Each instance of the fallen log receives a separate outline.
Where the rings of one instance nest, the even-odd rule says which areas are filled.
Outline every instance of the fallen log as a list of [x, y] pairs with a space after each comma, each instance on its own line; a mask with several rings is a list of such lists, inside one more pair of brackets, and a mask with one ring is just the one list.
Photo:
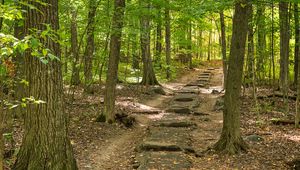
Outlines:
[[294, 120], [280, 119], [271, 119], [272, 124], [277, 125], [294, 125], [295, 123], [295, 121]]
[[[264, 96], [257, 96], [258, 99], [272, 98], [274, 96], [280, 98], [284, 98], [284, 95], [279, 93], [274, 93], [276, 94], [272, 94]], [[295, 100], [297, 99], [297, 96], [291, 95], [290, 96], [289, 94], [288, 99]]]

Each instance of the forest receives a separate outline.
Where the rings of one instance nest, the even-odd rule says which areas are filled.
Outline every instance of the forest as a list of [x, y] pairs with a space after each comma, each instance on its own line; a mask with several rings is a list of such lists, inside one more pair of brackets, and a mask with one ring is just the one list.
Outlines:
[[119, 170], [154, 170], [249, 169], [300, 169], [300, 39], [299, 0], [64, 0], [0, 0], [0, 170], [104, 170], [108, 169]]

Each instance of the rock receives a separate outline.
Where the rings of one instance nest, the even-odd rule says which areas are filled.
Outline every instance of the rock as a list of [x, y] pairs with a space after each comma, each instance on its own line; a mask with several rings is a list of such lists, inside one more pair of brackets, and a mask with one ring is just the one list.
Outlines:
[[186, 154], [179, 152], [146, 152], [141, 156], [139, 157], [140, 167], [139, 166], [138, 170], [159, 169], [165, 169], [174, 170], [187, 170], [192, 168], [192, 164], [190, 159], [186, 156]]
[[198, 112], [196, 111], [192, 113], [197, 116], [205, 116], [209, 115], [209, 114], [201, 112]]
[[259, 142], [264, 140], [261, 136], [253, 134], [253, 135], [246, 136], [244, 139], [244, 140], [252, 142]]
[[190, 114], [192, 112], [191, 109], [184, 107], [172, 107], [166, 110], [168, 112], [172, 112], [182, 114]]
[[165, 127], [189, 127], [196, 126], [196, 124], [192, 122], [186, 121], [175, 121], [171, 122], [162, 122], [158, 124], [158, 126]]
[[219, 98], [218, 98], [215, 104], [214, 109], [214, 110], [218, 111], [223, 110], [224, 106], [224, 101], [223, 97]]
[[148, 141], [144, 142], [144, 143], [140, 145], [140, 149], [146, 151], [181, 151], [182, 149], [178, 146], [172, 143], [159, 142], [153, 141]]
[[118, 115], [117, 113], [115, 117], [116, 121], [117, 121], [124, 125], [125, 127], [129, 128], [133, 126], [136, 121], [134, 117], [130, 116], [129, 116], [126, 114], [122, 113], [118, 113]]
[[149, 87], [149, 89], [145, 92], [144, 93], [148, 95], [156, 94], [165, 95], [166, 95], [166, 93], [163, 88], [164, 87], [158, 86], [153, 86]]
[[211, 94], [220, 94], [221, 92], [217, 90], [213, 89]]

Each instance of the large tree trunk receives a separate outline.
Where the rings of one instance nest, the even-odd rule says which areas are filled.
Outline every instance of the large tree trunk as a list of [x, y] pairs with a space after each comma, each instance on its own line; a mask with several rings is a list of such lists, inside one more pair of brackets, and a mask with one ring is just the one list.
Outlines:
[[170, 68], [171, 64], [171, 32], [170, 17], [169, 4], [169, 0], [166, 0], [165, 15], [165, 35], [166, 51], [166, 63], [167, 67], [166, 72], [166, 77], [167, 79], [171, 79], [171, 72]]
[[72, 61], [72, 71], [71, 84], [74, 85], [79, 85], [80, 83], [79, 66], [79, 62], [78, 45], [78, 40], [77, 35], [78, 37], [77, 24], [77, 8], [76, 10], [74, 6], [72, 6], [71, 13], [71, 45]]
[[227, 74], [227, 62], [226, 47], [227, 49], [226, 44], [226, 34], [225, 25], [224, 14], [222, 10], [220, 13], [221, 32], [221, 38], [222, 52], [223, 68], [224, 80], [223, 80], [224, 82], [223, 84], [225, 89], [226, 86]]
[[299, 13], [298, 9], [299, 11], [298, 5], [296, 2], [294, 5], [294, 11], [295, 27], [295, 42], [294, 59], [294, 84], [296, 85], [298, 81], [297, 78], [298, 80], [298, 69], [299, 65], [298, 61], [300, 56], [299, 54], [300, 48], [300, 32]]
[[105, 121], [109, 123], [113, 123], [115, 120], [115, 111], [116, 87], [118, 76], [117, 78], [119, 60], [120, 56], [121, 42], [123, 23], [125, 4], [125, 0], [115, 0], [114, 12], [112, 20], [112, 27], [110, 45], [110, 53], [109, 58], [108, 69], [106, 79], [105, 91], [104, 106], [104, 115], [100, 115], [100, 117], [105, 117]]
[[287, 100], [288, 93], [287, 95], [289, 87], [288, 86], [288, 80], [289, 52], [289, 23], [288, 2], [280, 2], [279, 5], [280, 28], [280, 88], [284, 95], [285, 112], [288, 112], [288, 98]]
[[[30, 83], [26, 90], [28, 95], [46, 102], [44, 105], [43, 103], [37, 104], [33, 103], [27, 105], [27, 110], [24, 121], [24, 135], [22, 145], [18, 154], [13, 170], [25, 170], [48, 169], [46, 170], [59, 169], [72, 170], [77, 169], [76, 162], [73, 156], [72, 146], [68, 137], [68, 125], [67, 116], [64, 111], [64, 106], [61, 64], [59, 60], [49, 60], [49, 64], [44, 64], [36, 57], [31, 55], [30, 51], [27, 51], [25, 55], [25, 66], [26, 80]], [[27, 12], [25, 16], [25, 35], [31, 35], [36, 29], [42, 31], [46, 29], [46, 25], [50, 25], [53, 30], [58, 31], [58, 0], [43, 0], [42, 2], [48, 4], [46, 5], [32, 1], [28, 2], [30, 4], [35, 6], [38, 10], [27, 8]], [[50, 49], [52, 54], [60, 58], [60, 45], [48, 37], [45, 40], [41, 38], [41, 41], [44, 45], [44, 47]]]
[[[144, 13], [141, 14], [140, 22], [141, 26], [141, 33], [140, 37], [141, 41], [141, 47], [143, 66], [143, 76], [141, 84], [144, 85], [155, 85], [159, 84], [156, 78], [151, 57], [150, 48], [150, 36], [151, 32], [150, 21], [150, 16], [149, 14], [144, 12]], [[141, 4], [141, 8], [145, 9], [145, 11], [150, 11], [150, 2], [145, 0], [140, 0]]]
[[223, 127], [221, 136], [219, 140], [214, 147], [217, 151], [226, 152], [224, 153], [234, 154], [246, 149], [246, 145], [241, 136], [240, 127], [240, 94], [241, 90], [244, 59], [246, 39], [247, 36], [248, 14], [249, 5], [246, 0], [241, 0], [235, 3], [235, 12], [233, 20], [232, 41], [230, 51], [229, 65], [228, 72], [226, 87], [225, 98], [224, 103], [225, 105], [223, 113]]
[[93, 79], [92, 69], [93, 63], [93, 59], [95, 47], [94, 37], [95, 23], [95, 19], [97, 7], [97, 1], [95, 0], [89, 0], [89, 9], [88, 18], [87, 35], [87, 39], [85, 53], [84, 68], [85, 86], [84, 92], [90, 93], [91, 92], [91, 88], [90, 87], [92, 83]]

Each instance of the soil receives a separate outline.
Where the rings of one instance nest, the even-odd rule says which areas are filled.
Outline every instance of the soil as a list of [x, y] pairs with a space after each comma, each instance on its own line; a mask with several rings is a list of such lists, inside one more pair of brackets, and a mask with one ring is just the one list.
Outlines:
[[[79, 87], [75, 89], [75, 98], [73, 102], [69, 101], [70, 95], [66, 93], [67, 106], [66, 111], [70, 116], [70, 136], [79, 169], [84, 170], [100, 170], [104, 169], [121, 170], [127, 170], [138, 168], [142, 169], [138, 157], [141, 152], [138, 148], [144, 140], [148, 138], [151, 133], [154, 124], [161, 121], [165, 124], [171, 124], [163, 122], [169, 117], [166, 109], [169, 107], [176, 92], [182, 88], [187, 84], [196, 80], [199, 74], [211, 67], [215, 67], [217, 69], [211, 70], [212, 74], [206, 87], [199, 87], [200, 93], [197, 94], [200, 103], [198, 107], [194, 108], [195, 114], [185, 115], [177, 114], [176, 119], [181, 120], [187, 118], [194, 126], [185, 128], [191, 128], [188, 132], [191, 138], [191, 146], [196, 154], [177, 152], [171, 156], [168, 151], [158, 155], [157, 152], [146, 153], [145, 157], [150, 159], [166, 155], [162, 159], [167, 158], [182, 161], [181, 169], [193, 169], [197, 170], [206, 169], [289, 169], [293, 166], [291, 162], [299, 157], [300, 149], [300, 130], [295, 129], [292, 125], [275, 125], [271, 123], [271, 118], [291, 118], [296, 110], [291, 109], [289, 114], [282, 114], [283, 103], [280, 98], [263, 98], [258, 100], [258, 106], [255, 105], [251, 96], [251, 89], [245, 89], [245, 93], [241, 98], [242, 104], [241, 111], [242, 115], [241, 120], [241, 126], [243, 137], [251, 135], [259, 135], [264, 140], [258, 141], [247, 141], [249, 147], [249, 151], [236, 155], [229, 155], [219, 154], [212, 152], [204, 152], [210, 147], [218, 141], [222, 128], [222, 110], [214, 108], [216, 103], [224, 94], [222, 83], [223, 77], [220, 62], [216, 62], [211, 66], [201, 66], [200, 69], [186, 70], [174, 81], [162, 84], [163, 88], [167, 93], [162, 95], [151, 92], [149, 87], [142, 87], [137, 85], [119, 84], [117, 90], [118, 95], [117, 102], [117, 113], [121, 113], [129, 115], [135, 118], [136, 122], [133, 127], [128, 128], [119, 123], [113, 124], [108, 124], [96, 122], [95, 119], [102, 109], [103, 105], [103, 97], [102, 90], [97, 91], [93, 94], [89, 95], [82, 93], [82, 88]], [[21, 144], [22, 130], [22, 121], [16, 120], [16, 124], [14, 136], [17, 148]], [[270, 94], [270, 90], [261, 88], [259, 94], [266, 95]], [[169, 165], [164, 168], [156, 168], [159, 169], [174, 169], [175, 165]], [[293, 99], [290, 102], [290, 108], [295, 108]], [[14, 161], [13, 157], [10, 161]], [[169, 164], [166, 160], [165, 164]]]

